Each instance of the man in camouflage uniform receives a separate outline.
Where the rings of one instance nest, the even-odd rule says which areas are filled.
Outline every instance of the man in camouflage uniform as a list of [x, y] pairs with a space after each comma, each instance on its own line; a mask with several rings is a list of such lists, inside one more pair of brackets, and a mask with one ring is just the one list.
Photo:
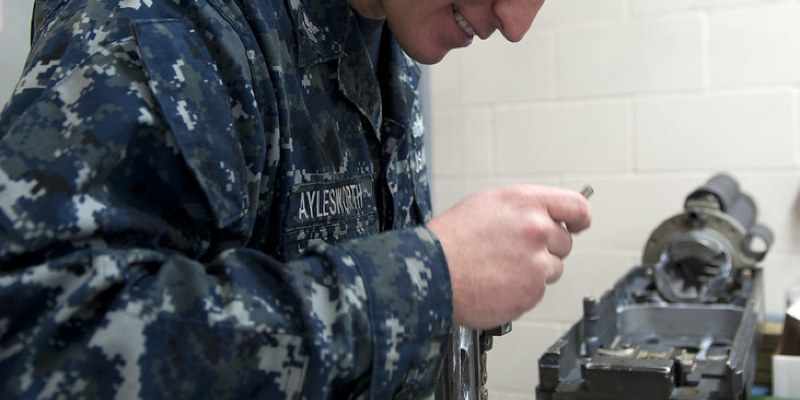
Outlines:
[[[549, 188], [519, 187], [479, 195], [424, 225], [431, 213], [416, 86], [419, 69], [406, 53], [422, 62], [437, 62], [450, 48], [468, 44], [474, 34], [484, 38], [498, 27], [509, 40], [520, 40], [543, 0], [505, 0], [516, 8], [513, 21], [492, 10], [488, 0], [462, 6], [425, 0], [209, 0], [35, 0], [31, 56], [0, 122], [0, 398], [420, 398], [433, 391], [452, 323], [481, 328], [514, 318], [538, 302], [546, 282], [556, 279], [571, 245], [570, 232], [588, 227], [589, 207], [576, 193]], [[448, 16], [446, 41], [422, 40], [415, 23], [424, 21], [413, 10]], [[475, 300], [499, 287], [509, 291], [509, 298], [488, 306]], [[523, 253], [492, 245], [518, 235]], [[526, 230], [509, 210], [531, 210]], [[516, 264], [526, 253], [549, 255]], [[387, 28], [363, 17], [388, 20]], [[534, 205], [515, 201], [535, 197]], [[464, 219], [479, 210], [484, 217]], [[475, 245], [482, 234], [490, 240]]]

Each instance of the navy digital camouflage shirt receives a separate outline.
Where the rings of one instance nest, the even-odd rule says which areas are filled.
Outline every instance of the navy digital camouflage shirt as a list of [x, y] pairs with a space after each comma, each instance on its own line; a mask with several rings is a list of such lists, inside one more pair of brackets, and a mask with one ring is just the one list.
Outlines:
[[431, 213], [417, 93], [418, 68], [399, 48], [388, 30], [384, 32], [377, 72], [373, 70], [354, 15], [346, 0], [36, 0], [31, 53], [22, 77], [0, 120], [0, 398], [214, 398], [320, 399], [329, 398], [419, 398], [433, 392], [444, 355], [452, 317], [452, 296], [446, 261], [436, 238], [422, 224]]

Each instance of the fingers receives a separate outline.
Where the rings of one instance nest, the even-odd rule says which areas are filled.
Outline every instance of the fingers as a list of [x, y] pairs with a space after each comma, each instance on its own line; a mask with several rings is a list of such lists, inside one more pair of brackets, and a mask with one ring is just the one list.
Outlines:
[[591, 222], [591, 214], [589, 202], [579, 193], [574, 191], [551, 187], [523, 186], [519, 188], [526, 195], [520, 206], [526, 209], [532, 218], [528, 221], [528, 234], [531, 240], [543, 240], [547, 247], [548, 252], [560, 258], [566, 257], [572, 249], [572, 233], [578, 232], [587, 228]]
[[564, 222], [568, 231], [574, 233], [579, 232], [589, 227], [591, 223], [591, 206], [587, 199], [578, 192], [564, 189], [552, 188], [552, 190], [537, 195], [538, 200], [543, 201], [548, 213], [553, 220], [560, 222]]
[[548, 274], [546, 278], [546, 283], [549, 284], [555, 283], [562, 275], [564, 267], [563, 260], [562, 258], [555, 257], [550, 264], [550, 269]]
[[547, 249], [549, 253], [561, 259], [565, 258], [571, 252], [573, 241], [572, 234], [559, 224], [553, 224], [555, 225], [551, 231], [552, 232], [547, 239]]
[[572, 248], [572, 234], [559, 224], [555, 224], [547, 238], [547, 254], [541, 254], [540, 262], [544, 267], [546, 281], [547, 285], [556, 282], [562, 275], [564, 265], [563, 260], [570, 252]]

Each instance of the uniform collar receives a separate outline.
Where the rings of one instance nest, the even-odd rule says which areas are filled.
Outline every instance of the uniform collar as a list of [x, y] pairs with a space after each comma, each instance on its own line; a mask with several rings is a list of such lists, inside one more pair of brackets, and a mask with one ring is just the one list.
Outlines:
[[354, 50], [346, 48], [346, 44], [354, 42], [347, 39], [352, 35], [358, 33], [352, 31], [351, 19], [353, 15], [346, 0], [287, 0], [294, 20], [296, 37], [298, 49], [297, 58], [297, 66], [301, 68], [339, 58], [343, 55]]
[[[391, 34], [385, 35], [381, 47], [383, 63], [389, 69], [383, 72], [386, 103], [381, 99], [381, 89], [374, 71], [370, 69], [369, 55], [361, 39], [354, 13], [346, 0], [285, 0], [289, 3], [294, 20], [297, 43], [297, 66], [301, 68], [338, 59], [337, 73], [339, 81], [339, 88], [343, 95], [351, 101], [368, 120], [376, 136], [381, 137], [380, 127], [384, 117], [391, 118], [395, 124], [406, 126], [411, 122], [406, 115], [414, 100], [419, 77], [419, 69], [415, 62], [411, 61], [400, 48]], [[389, 104], [389, 110], [382, 110], [383, 104]]]
[[380, 87], [374, 72], [370, 67], [369, 55], [362, 40], [354, 12], [346, 0], [288, 0], [294, 20], [297, 44], [297, 67], [306, 68], [316, 64], [332, 61], [337, 61], [337, 74], [340, 91], [359, 111], [368, 121], [375, 135], [380, 136], [380, 124], [382, 120], [382, 105]]
[[414, 107], [414, 103], [418, 101], [417, 92], [421, 72], [418, 64], [405, 54], [390, 31], [384, 36], [383, 53], [385, 69], [382, 73], [391, 78], [383, 80], [387, 83], [383, 89], [392, 110], [399, 111], [401, 113], [391, 113], [385, 116], [404, 126], [415, 123], [408, 118], [413, 116], [406, 111]]

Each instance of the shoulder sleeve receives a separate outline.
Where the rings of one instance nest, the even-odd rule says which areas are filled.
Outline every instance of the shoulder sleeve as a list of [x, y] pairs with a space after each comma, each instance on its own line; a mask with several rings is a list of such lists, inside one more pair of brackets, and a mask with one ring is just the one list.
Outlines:
[[[242, 246], [260, 198], [270, 186], [269, 138], [258, 139], [260, 132], [270, 132], [269, 124], [247, 111], [252, 102], [234, 101], [230, 90], [255, 90], [221, 83], [220, 78], [247, 66], [212, 63], [214, 56], [181, 21], [166, 18], [118, 27], [97, 24], [85, 29], [79, 25], [102, 19], [83, 12], [59, 31], [55, 26], [37, 42], [16, 93], [0, 119], [0, 397], [301, 398], [399, 397], [433, 391], [448, 335], [452, 309], [447, 265], [437, 240], [424, 227], [395, 231], [339, 245], [311, 247], [300, 261], [281, 263], [262, 252]], [[240, 243], [219, 243], [213, 235], [223, 229], [242, 235]], [[170, 63], [148, 64], [156, 51], [172, 55]], [[80, 49], [72, 46], [74, 32], [83, 32]]]

